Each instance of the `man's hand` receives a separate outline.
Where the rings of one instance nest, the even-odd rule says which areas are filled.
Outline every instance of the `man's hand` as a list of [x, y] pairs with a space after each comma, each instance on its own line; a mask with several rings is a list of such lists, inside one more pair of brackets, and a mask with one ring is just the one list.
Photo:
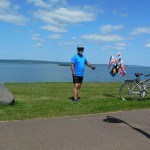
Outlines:
[[93, 71], [94, 70], [97, 68], [94, 66], [91, 67]]
[[97, 68], [88, 62], [85, 64], [93, 70], [95, 70]]
[[76, 77], [76, 74], [74, 73], [71, 74], [73, 75], [71, 76]]

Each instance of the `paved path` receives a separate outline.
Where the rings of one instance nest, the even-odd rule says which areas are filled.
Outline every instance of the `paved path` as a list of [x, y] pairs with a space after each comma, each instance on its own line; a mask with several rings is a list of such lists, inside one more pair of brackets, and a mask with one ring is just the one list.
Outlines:
[[150, 109], [145, 109], [143, 110], [138, 110], [121, 112], [101, 114], [92, 115], [84, 116], [78, 116], [58, 118], [40, 119], [27, 120], [23, 121], [0, 122], [0, 150], [150, 150]]

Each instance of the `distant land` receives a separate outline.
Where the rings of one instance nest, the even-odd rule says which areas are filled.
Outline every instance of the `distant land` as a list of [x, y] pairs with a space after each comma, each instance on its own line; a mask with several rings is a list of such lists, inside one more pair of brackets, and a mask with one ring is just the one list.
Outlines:
[[[13, 64], [17, 63], [22, 64], [56, 64], [60, 66], [70, 66], [70, 62], [66, 62], [52, 61], [37, 60], [29, 60], [15, 59], [0, 59], [0, 63], [9, 63]], [[127, 68], [127, 66], [132, 67], [149, 67], [147, 66], [130, 65], [125, 65]], [[106, 66], [109, 64], [95, 64], [94, 65]]]
[[[70, 66], [70, 62], [65, 62], [51, 61], [36, 60], [27, 60], [13, 59], [0, 59], [0, 63], [13, 63], [28, 64], [58, 64], [60, 66]], [[108, 65], [106, 64], [101, 64], [102, 65]], [[101, 65], [99, 64], [97, 64], [97, 65]]]
[[71, 64], [68, 62], [60, 62], [50, 61], [36, 60], [25, 60], [15, 59], [17, 60], [10, 59], [6, 60], [8, 59], [0, 59], [0, 63], [13, 63], [28, 64], [55, 64], [62, 65], [63, 67], [63, 65], [67, 66]]

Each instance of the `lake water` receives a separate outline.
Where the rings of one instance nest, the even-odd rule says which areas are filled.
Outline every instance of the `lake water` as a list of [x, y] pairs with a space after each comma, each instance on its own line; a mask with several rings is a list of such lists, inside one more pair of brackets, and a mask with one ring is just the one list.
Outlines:
[[[8, 63], [0, 63], [0, 82], [6, 83], [25, 82], [72, 82], [72, 77], [71, 70], [70, 66], [61, 66], [57, 64], [36, 64]], [[96, 70], [94, 70], [94, 71], [87, 67], [85, 67], [85, 71], [84, 82], [122, 82], [126, 79], [133, 79], [134, 77], [134, 73], [136, 72], [140, 72], [144, 74], [149, 74], [150, 72], [150, 67], [130, 66], [126, 66], [126, 69], [127, 73], [125, 77], [120, 77], [120, 75], [118, 74], [114, 77], [113, 77], [109, 74], [110, 70], [108, 70], [107, 65], [96, 65]]]

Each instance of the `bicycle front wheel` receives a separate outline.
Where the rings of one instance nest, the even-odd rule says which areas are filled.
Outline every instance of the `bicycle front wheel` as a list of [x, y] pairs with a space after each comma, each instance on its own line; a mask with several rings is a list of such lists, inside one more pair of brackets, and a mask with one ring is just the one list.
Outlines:
[[141, 91], [139, 86], [135, 83], [134, 82], [132, 83], [128, 83], [128, 82], [124, 84], [120, 87], [119, 91], [120, 97], [122, 100], [133, 100], [131, 99], [138, 100], [139, 99], [141, 94], [140, 95], [140, 91]]

